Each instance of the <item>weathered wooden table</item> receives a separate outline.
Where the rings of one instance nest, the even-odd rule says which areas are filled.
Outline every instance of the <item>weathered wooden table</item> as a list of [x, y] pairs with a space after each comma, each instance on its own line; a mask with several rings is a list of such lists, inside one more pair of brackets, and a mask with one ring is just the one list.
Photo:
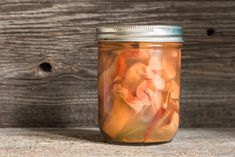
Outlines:
[[0, 157], [5, 156], [24, 157], [31, 156], [35, 157], [40, 156], [67, 157], [80, 156], [120, 156], [118, 157], [127, 156], [152, 156], [156, 157], [161, 156], [167, 156], [182, 157], [186, 156], [195, 157], [213, 157], [217, 156], [230, 157], [234, 157], [235, 153], [235, 128], [217, 129], [199, 128], [201, 129], [189, 128], [180, 129], [174, 140], [169, 143], [156, 145], [142, 146], [125, 146], [109, 144], [104, 141], [97, 128], [31, 128], [12, 129], [7, 128], [5, 129], [0, 129]]

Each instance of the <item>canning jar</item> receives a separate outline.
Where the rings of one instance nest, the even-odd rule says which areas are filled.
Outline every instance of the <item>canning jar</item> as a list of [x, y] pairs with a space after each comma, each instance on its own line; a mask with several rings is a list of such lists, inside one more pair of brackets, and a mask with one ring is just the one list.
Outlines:
[[152, 26], [123, 26], [103, 27], [97, 28], [98, 54], [98, 119], [100, 131], [106, 140], [110, 142], [127, 143], [138, 143], [142, 144], [149, 143], [167, 142], [172, 140], [179, 126], [180, 81], [181, 51], [182, 41], [182, 28], [179, 26], [161, 26], [156, 25]]

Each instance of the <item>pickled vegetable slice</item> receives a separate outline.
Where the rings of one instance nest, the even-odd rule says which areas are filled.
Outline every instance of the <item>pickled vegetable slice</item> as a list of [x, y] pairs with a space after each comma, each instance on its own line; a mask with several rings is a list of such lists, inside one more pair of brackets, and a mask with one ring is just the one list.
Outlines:
[[163, 54], [162, 61], [164, 71], [165, 75], [165, 79], [168, 78], [166, 79], [171, 79], [175, 77], [177, 73], [178, 68], [177, 65], [178, 60], [177, 57], [177, 53], [178, 53], [176, 49], [166, 49], [167, 52]]
[[128, 67], [136, 62], [147, 63], [148, 59], [149, 61], [149, 56], [147, 52], [147, 51], [142, 50], [138, 49], [125, 49], [127, 50], [123, 50], [118, 56], [118, 66], [117, 64], [118, 69], [117, 74], [114, 80], [114, 82], [117, 81], [121, 81], [123, 78]]
[[179, 99], [180, 94], [180, 90], [179, 86], [174, 79], [173, 81], [172, 79], [171, 84], [171, 91], [170, 89], [171, 93], [171, 98], [174, 99]]
[[103, 73], [107, 68], [111, 66], [113, 62], [116, 57], [116, 54], [108, 52], [104, 52], [106, 53], [99, 53], [99, 71], [98, 69], [99, 74]]
[[143, 99], [143, 94], [146, 94], [138, 88], [139, 90], [138, 96], [142, 97], [141, 98], [141, 99], [132, 95], [129, 89], [120, 84], [115, 84], [112, 89], [113, 101], [113, 105], [111, 111], [107, 116], [108, 116], [106, 121], [105, 119], [103, 130], [104, 128], [105, 133], [112, 137], [115, 137], [131, 119], [135, 121], [135, 115], [141, 111], [142, 111], [143, 106], [149, 106], [150, 104], [147, 94]]
[[137, 112], [137, 113], [141, 111], [143, 106], [145, 105], [149, 105], [150, 102], [149, 102], [147, 98], [144, 100], [140, 99], [137, 97], [132, 95], [132, 94], [129, 88], [124, 86], [120, 84], [115, 84], [114, 88], [113, 86], [113, 93], [115, 98], [115, 95], [120, 95], [123, 100], [127, 104]]
[[180, 109], [179, 102], [179, 100], [177, 100], [173, 99], [172, 102], [172, 107], [175, 112], [179, 113]]
[[[167, 141], [171, 140], [174, 135], [175, 135], [179, 125], [179, 117], [178, 113], [174, 112], [172, 114], [168, 116], [168, 119], [165, 119], [165, 121], [162, 121], [161, 125], [158, 125], [158, 126], [154, 128], [153, 134], [146, 139], [145, 138], [145, 142], [160, 142]], [[169, 122], [168, 121], [169, 118]]]
[[99, 94], [101, 98], [105, 98], [106, 95], [110, 90], [113, 83], [113, 82], [120, 81], [122, 80], [125, 74], [127, 69], [128, 69], [130, 64], [132, 64], [136, 62], [142, 62], [144, 63], [148, 61], [149, 60], [149, 56], [147, 52], [145, 51], [141, 51], [138, 49], [128, 49], [120, 52], [120, 54], [115, 58], [110, 67], [105, 70], [104, 72], [100, 74], [99, 81]]
[[152, 79], [148, 80], [147, 83], [148, 88], [154, 91], [161, 90], [163, 90], [165, 87], [165, 81], [160, 75], [156, 74], [155, 74]]
[[155, 126], [156, 122], [157, 124], [159, 120], [160, 122], [160, 120], [165, 113], [166, 112], [165, 109], [161, 108], [156, 112], [156, 113], [152, 121], [150, 121], [150, 123], [144, 137], [144, 142], [148, 142], [149, 137], [151, 137], [154, 131]]
[[149, 122], [153, 117], [155, 113], [151, 105], [145, 105], [139, 113], [130, 121], [126, 124], [118, 135], [117, 138], [119, 140], [127, 142], [143, 142], [144, 138], [144, 136], [148, 128], [148, 124]]
[[137, 98], [138, 98], [144, 102], [144, 104], [150, 104], [150, 97], [147, 87], [147, 81], [144, 80], [143, 82], [139, 84], [136, 90], [136, 94]]
[[137, 114], [135, 118], [135, 119], [131, 121], [127, 124], [123, 128], [118, 135], [116, 139], [119, 140], [129, 142], [143, 142], [144, 135], [146, 131], [147, 127], [147, 126], [146, 122], [140, 120], [140, 116], [139, 118]]
[[122, 82], [124, 86], [128, 86], [131, 90], [132, 94], [135, 95], [137, 86], [142, 82], [143, 82], [144, 79], [146, 74], [145, 75], [146, 68], [147, 66], [145, 64], [141, 63], [136, 63], [132, 65], [127, 71], [125, 76], [124, 77], [124, 78], [123, 82]]
[[[167, 118], [169, 113], [170, 113], [171, 109], [169, 105], [168, 104], [166, 109], [165, 109], [162, 107], [157, 111], [154, 117], [150, 122], [149, 126], [144, 138], [144, 140], [146, 143], [151, 135], [152, 137], [153, 131], [154, 133], [154, 128], [160, 124], [161, 122], [159, 121], [164, 121], [165, 118]], [[170, 92], [171, 91], [167, 90], [168, 91], [166, 97], [166, 101], [169, 102], [170, 100]], [[163, 103], [159, 104], [162, 105], [162, 104]]]
[[151, 70], [155, 71], [162, 70], [163, 67], [161, 59], [161, 56], [157, 56], [156, 58], [156, 56], [152, 56], [149, 62], [149, 65], [147, 66], [149, 66]]
[[103, 131], [108, 135], [113, 138], [115, 138], [117, 135], [129, 121], [135, 117], [136, 113], [134, 109], [127, 104], [120, 95], [116, 95], [114, 99], [111, 111], [107, 116], [108, 116], [103, 124]]
[[103, 98], [104, 98], [109, 90], [110, 90], [111, 86], [111, 85], [116, 74], [117, 68], [117, 57], [113, 62], [109, 68], [108, 68], [100, 75], [99, 80], [99, 95]]
[[113, 81], [112, 79], [115, 77], [116, 73], [116, 69], [117, 59], [115, 59], [109, 68], [106, 69], [100, 76], [98, 82], [98, 93], [99, 97], [100, 105], [99, 107], [101, 112], [105, 115], [109, 111], [111, 107], [110, 103], [107, 103], [107, 99], [109, 98], [108, 94], [111, 88]]
[[150, 97], [149, 100], [150, 98], [150, 102], [153, 108], [152, 108], [154, 113], [155, 113], [159, 110], [160, 110], [162, 102], [162, 96], [163, 96], [161, 92], [159, 91], [152, 91], [151, 89], [147, 89], [149, 97]]
[[[145, 142], [156, 142], [167, 141], [171, 139], [174, 135], [175, 134], [179, 124], [179, 116], [177, 112], [179, 110], [178, 101], [174, 100], [171, 98], [171, 94], [170, 87], [168, 87], [167, 91], [166, 101], [167, 105], [164, 113], [160, 118], [156, 117], [158, 118], [155, 117], [150, 125], [150, 126], [146, 134], [145, 135]], [[158, 113], [155, 115], [158, 116]]]

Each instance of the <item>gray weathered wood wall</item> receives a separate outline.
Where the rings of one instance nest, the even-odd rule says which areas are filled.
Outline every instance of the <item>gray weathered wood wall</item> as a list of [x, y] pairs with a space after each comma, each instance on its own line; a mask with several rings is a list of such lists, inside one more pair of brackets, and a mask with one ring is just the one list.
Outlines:
[[[182, 71], [181, 127], [235, 127], [235, 0], [225, 1], [217, 0], [209, 1], [190, 0], [186, 1], [174, 0], [131, 0], [127, 1], [123, 0], [62, 0], [1, 0], [0, 5], [0, 127], [46, 126], [90, 126], [97, 125], [97, 52], [95, 38], [95, 27], [108, 24], [175, 24], [182, 25], [185, 30], [185, 42], [183, 50]], [[52, 67], [51, 72], [43, 72], [39, 67], [39, 63], [48, 62]], [[44, 64], [45, 70], [50, 71], [50, 66]]]

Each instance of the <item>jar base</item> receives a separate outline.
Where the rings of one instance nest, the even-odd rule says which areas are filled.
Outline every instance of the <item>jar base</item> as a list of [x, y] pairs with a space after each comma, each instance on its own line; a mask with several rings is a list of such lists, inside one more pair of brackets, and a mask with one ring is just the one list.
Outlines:
[[171, 139], [170, 141], [158, 142], [126, 142], [114, 141], [109, 139], [105, 139], [106, 142], [110, 144], [116, 145], [120, 145], [133, 146], [145, 146], [156, 145], [160, 145], [169, 143], [173, 140]]
[[112, 139], [101, 130], [100, 129], [101, 134], [106, 142], [110, 144], [116, 145], [120, 145], [135, 146], [143, 146], [156, 145], [160, 145], [169, 143], [174, 140], [172, 139], [168, 141], [154, 142], [132, 142], [120, 141], [113, 139]]

